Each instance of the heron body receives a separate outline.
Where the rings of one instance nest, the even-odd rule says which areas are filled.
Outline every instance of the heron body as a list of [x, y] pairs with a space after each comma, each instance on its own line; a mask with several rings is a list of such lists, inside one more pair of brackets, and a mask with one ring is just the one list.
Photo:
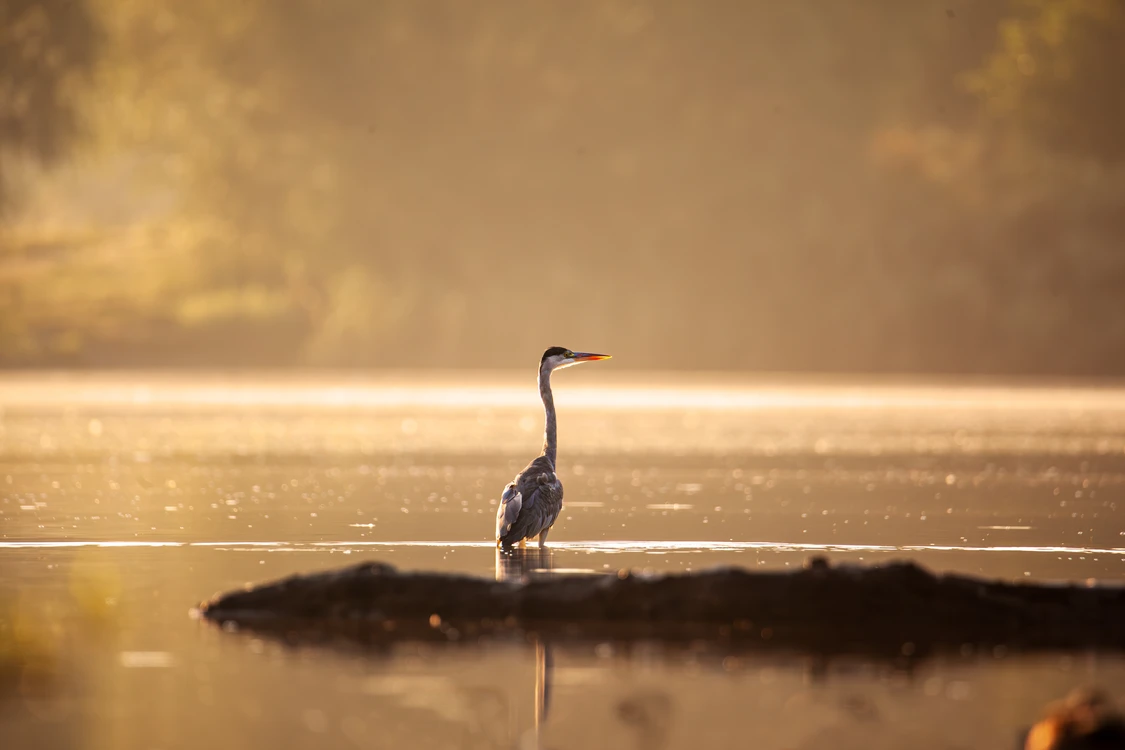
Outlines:
[[539, 369], [538, 381], [545, 412], [545, 427], [543, 453], [528, 464], [503, 491], [497, 513], [496, 534], [497, 545], [507, 548], [537, 537], [541, 547], [545, 545], [548, 533], [559, 516], [563, 500], [563, 487], [555, 472], [557, 452], [557, 424], [549, 375], [555, 370], [588, 361], [608, 359], [608, 355], [574, 352], [561, 347], [551, 347], [544, 352]]

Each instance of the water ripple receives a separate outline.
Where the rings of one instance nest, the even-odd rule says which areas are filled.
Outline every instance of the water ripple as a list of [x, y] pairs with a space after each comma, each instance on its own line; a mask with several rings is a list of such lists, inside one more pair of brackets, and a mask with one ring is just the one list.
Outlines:
[[[1008, 545], [1000, 546], [829, 544], [786, 542], [754, 542], [604, 540], [551, 543], [551, 549], [558, 551], [617, 553], [639, 552], [648, 553], [767, 551], [788, 552], [946, 552], [1078, 554], [1097, 554], [1125, 556], [1125, 548], [1110, 548], [1055, 546], [1030, 546]], [[61, 541], [0, 541], [0, 549], [109, 548], [127, 548], [194, 547], [239, 551], [267, 549], [271, 551], [295, 551], [415, 548], [493, 548], [495, 543], [484, 541], [340, 541], [323, 542], [238, 541], [181, 542], [165, 541]]]

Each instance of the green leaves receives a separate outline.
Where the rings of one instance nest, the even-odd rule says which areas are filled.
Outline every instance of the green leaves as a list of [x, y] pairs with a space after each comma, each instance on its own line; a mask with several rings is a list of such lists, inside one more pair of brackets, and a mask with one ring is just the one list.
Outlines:
[[1125, 69], [1125, 5], [1117, 0], [1025, 0], [1015, 4], [1016, 13], [1001, 23], [997, 47], [981, 67], [963, 75], [964, 88], [980, 99], [988, 112], [1000, 125], [1043, 143], [1048, 148], [1086, 158], [1120, 161], [1125, 158], [1125, 143], [1119, 135], [1125, 131], [1125, 89], [1121, 86], [1120, 72]]

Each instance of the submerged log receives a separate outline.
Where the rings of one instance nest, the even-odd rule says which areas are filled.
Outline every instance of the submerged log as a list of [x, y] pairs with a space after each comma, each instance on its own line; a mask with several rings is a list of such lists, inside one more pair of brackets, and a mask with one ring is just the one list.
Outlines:
[[366, 563], [334, 571], [300, 575], [219, 596], [199, 606], [200, 616], [216, 623], [294, 637], [340, 635], [369, 642], [421, 639], [456, 640], [489, 634], [534, 633], [546, 639], [714, 639], [745, 648], [782, 648], [834, 652], [885, 652], [909, 654], [975, 646], [1005, 646], [1023, 650], [1088, 648], [1125, 649], [1125, 589], [1119, 587], [1063, 586], [991, 581], [956, 575], [936, 575], [909, 561], [869, 567], [832, 566], [818, 557], [802, 570], [790, 572], [752, 572], [738, 568], [720, 568], [696, 573], [639, 575], [624, 571], [615, 575], [561, 575], [518, 582], [496, 581], [470, 575], [400, 571], [385, 563]]

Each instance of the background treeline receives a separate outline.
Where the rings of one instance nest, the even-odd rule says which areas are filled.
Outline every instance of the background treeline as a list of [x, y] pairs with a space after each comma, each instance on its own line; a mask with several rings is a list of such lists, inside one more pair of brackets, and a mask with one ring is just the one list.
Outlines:
[[1120, 0], [702, 0], [192, 0], [0, 0], [0, 363], [9, 366], [524, 366], [547, 344], [610, 350], [624, 367], [1125, 375], [1125, 3]]

